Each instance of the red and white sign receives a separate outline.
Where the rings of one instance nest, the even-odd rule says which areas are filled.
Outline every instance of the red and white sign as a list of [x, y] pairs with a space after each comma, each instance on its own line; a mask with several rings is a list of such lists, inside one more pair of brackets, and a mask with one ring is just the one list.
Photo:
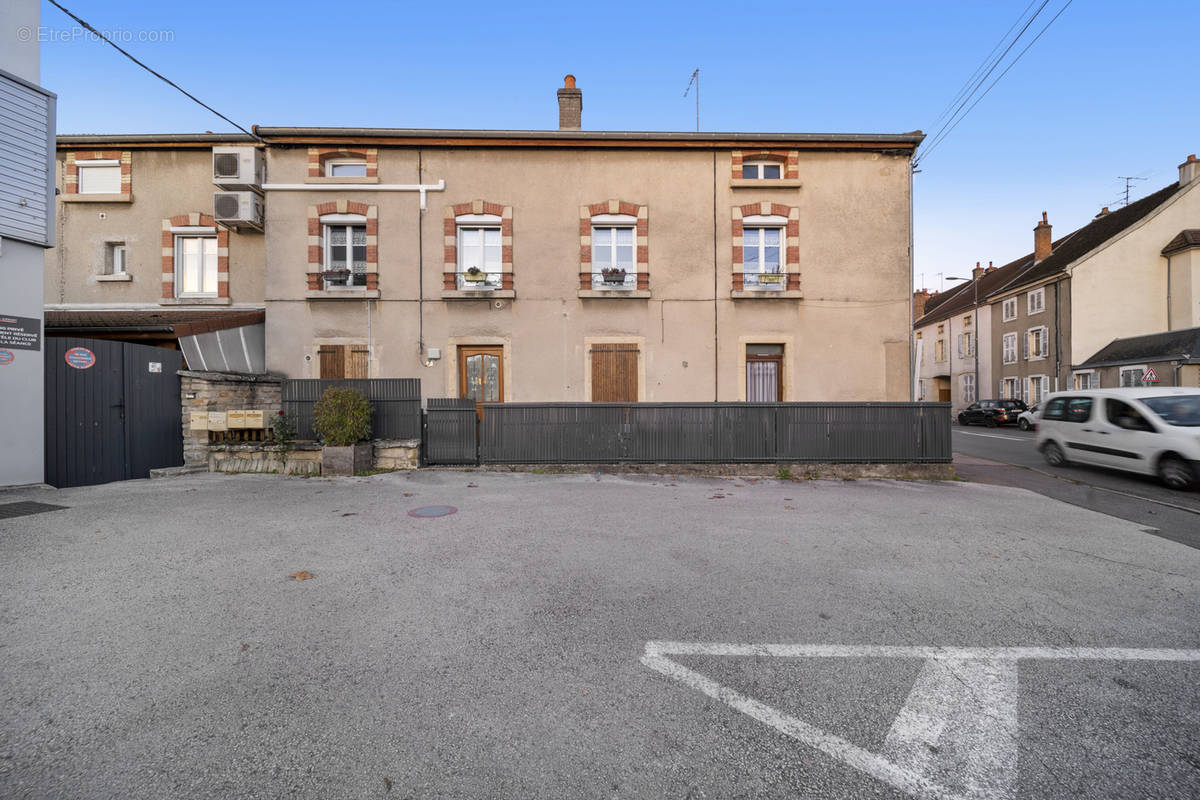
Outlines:
[[1152, 366], [1144, 374], [1141, 379], [1142, 384], [1157, 384], [1160, 380]]
[[0, 349], [0, 366], [7, 365], [13, 362], [15, 356], [12, 351], [5, 349]]
[[65, 362], [70, 366], [76, 369], [87, 369], [92, 367], [96, 362], [96, 357], [92, 351], [83, 347], [75, 347], [66, 351], [64, 358]]

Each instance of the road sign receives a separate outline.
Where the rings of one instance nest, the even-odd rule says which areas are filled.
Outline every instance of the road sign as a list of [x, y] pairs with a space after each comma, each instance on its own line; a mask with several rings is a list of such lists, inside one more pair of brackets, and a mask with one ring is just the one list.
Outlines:
[[70, 366], [76, 369], [87, 369], [95, 365], [96, 361], [95, 354], [89, 349], [82, 347], [75, 347], [66, 351], [64, 358], [65, 362]]
[[1144, 374], [1141, 379], [1142, 384], [1154, 384], [1159, 383], [1159, 378], [1154, 370], [1151, 366]]
[[5, 349], [0, 349], [0, 366], [7, 365], [13, 362], [15, 356], [12, 351]]

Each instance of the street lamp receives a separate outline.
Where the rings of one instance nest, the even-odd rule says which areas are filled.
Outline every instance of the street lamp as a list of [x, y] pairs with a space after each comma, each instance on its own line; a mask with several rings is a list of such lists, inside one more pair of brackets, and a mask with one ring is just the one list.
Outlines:
[[974, 329], [973, 334], [975, 340], [973, 344], [974, 358], [974, 400], [976, 403], [979, 399], [979, 351], [978, 298], [978, 291], [979, 279], [974, 277], [970, 279], [961, 277], [946, 276], [944, 280], [959, 281], [965, 281], [969, 280], [973, 283], [974, 299], [974, 320], [973, 325]]

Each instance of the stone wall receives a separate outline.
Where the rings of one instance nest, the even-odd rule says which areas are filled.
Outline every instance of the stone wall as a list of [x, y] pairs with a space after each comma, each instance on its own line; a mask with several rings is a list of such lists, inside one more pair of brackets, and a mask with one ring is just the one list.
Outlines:
[[281, 378], [268, 375], [244, 375], [227, 373], [180, 370], [184, 461], [185, 466], [211, 466], [207, 431], [190, 431], [190, 412], [219, 412], [240, 409], [263, 410], [266, 418], [273, 419], [281, 408]]
[[[244, 473], [268, 473], [292, 475], [322, 476], [322, 445], [309, 442], [297, 442], [287, 451], [280, 445], [264, 443], [231, 443], [207, 445], [205, 463], [211, 472]], [[373, 457], [372, 468], [376, 470], [395, 470], [418, 469], [420, 440], [375, 440], [373, 444]]]

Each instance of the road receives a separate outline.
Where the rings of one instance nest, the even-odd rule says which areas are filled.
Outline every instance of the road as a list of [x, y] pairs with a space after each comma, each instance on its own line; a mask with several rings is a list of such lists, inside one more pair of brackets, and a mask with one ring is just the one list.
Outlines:
[[1167, 489], [1157, 478], [1078, 464], [1055, 468], [1048, 466], [1035, 448], [1035, 432], [1024, 432], [1014, 428], [961, 427], [953, 425], [952, 439], [958, 473], [967, 480], [1028, 489], [1052, 498], [1135, 522], [1154, 534], [1200, 549], [1200, 491], [1182, 492]]
[[[0, 798], [148, 798], [826, 798], [1179, 798], [1200, 796], [1200, 551], [1142, 533], [1138, 525], [1013, 488], [959, 481], [844, 481], [425, 471], [340, 479], [211, 474], [0, 496], [0, 518], [8, 501], [35, 500], [61, 507], [0, 522]], [[436, 505], [453, 514], [412, 516]]]

